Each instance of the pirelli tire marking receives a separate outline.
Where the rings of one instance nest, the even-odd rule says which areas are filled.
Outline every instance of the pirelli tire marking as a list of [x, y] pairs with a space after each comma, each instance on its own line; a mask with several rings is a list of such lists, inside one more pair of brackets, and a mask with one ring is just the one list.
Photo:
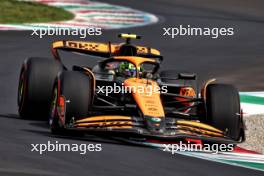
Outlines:
[[60, 7], [74, 14], [75, 14], [75, 19], [68, 21], [56, 22], [52, 23], [20, 24], [16, 25], [0, 24], [0, 30], [30, 30], [34, 28], [46, 28], [50, 27], [73, 28], [81, 28], [96, 27], [104, 29], [114, 29], [134, 27], [146, 25], [155, 23], [159, 20], [155, 15], [148, 13], [140, 11], [127, 7], [119, 6], [110, 4], [86, 0], [64, 0], [63, 2], [59, 0], [23, 0], [26, 1], [31, 1], [38, 2], [52, 6]]

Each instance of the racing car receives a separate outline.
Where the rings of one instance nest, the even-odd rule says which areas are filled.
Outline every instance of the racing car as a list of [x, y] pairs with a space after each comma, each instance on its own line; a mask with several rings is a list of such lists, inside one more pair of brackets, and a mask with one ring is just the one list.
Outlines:
[[[52, 134], [62, 134], [68, 130], [76, 130], [91, 134], [103, 134], [131, 139], [138, 138], [146, 140], [152, 139], [166, 141], [170, 141], [190, 139], [220, 143], [238, 143], [245, 140], [243, 119], [238, 91], [234, 86], [218, 83], [213, 79], [206, 82], [199, 88], [196, 74], [189, 72], [180, 72], [176, 70], [160, 70], [160, 66], [163, 60], [159, 50], [150, 47], [134, 45], [131, 41], [142, 37], [134, 34], [118, 34], [125, 41], [121, 43], [108, 42], [104, 43], [85, 41], [56, 41], [52, 43], [52, 49], [53, 59], [36, 57], [26, 59], [22, 66], [19, 79], [18, 94], [18, 103], [20, 117], [38, 119], [45, 116], [48, 120]], [[87, 58], [87, 66], [75, 65], [70, 69], [65, 66], [61, 59], [59, 52], [60, 50], [76, 53], [86, 54]], [[88, 64], [89, 60], [99, 58], [99, 62], [91, 68]]]

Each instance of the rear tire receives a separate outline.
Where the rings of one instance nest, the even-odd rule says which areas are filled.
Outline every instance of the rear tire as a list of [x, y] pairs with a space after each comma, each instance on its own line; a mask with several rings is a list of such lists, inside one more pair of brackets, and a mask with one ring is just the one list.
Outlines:
[[50, 120], [51, 130], [53, 134], [61, 132], [65, 125], [69, 124], [74, 116], [75, 121], [76, 120], [82, 117], [87, 117], [89, 114], [89, 109], [92, 103], [93, 95], [91, 78], [83, 73], [75, 71], [65, 71], [59, 74], [54, 86], [54, 93], [53, 97], [57, 100], [52, 101], [55, 102], [57, 107], [58, 105], [57, 101], [60, 96], [64, 97], [66, 102], [65, 105], [65, 120], [64, 118], [65, 123], [63, 125], [59, 120], [58, 113], [53, 111], [54, 107], [53, 109], [51, 105], [51, 113]]
[[220, 84], [210, 84], [206, 89], [206, 101], [207, 117], [206, 122], [211, 125], [221, 130], [226, 131], [227, 131], [227, 135], [234, 140], [238, 141], [240, 137], [241, 125], [241, 120], [240, 115], [241, 111], [240, 106], [240, 100], [238, 92], [236, 88], [230, 85]]
[[30, 58], [26, 60], [22, 66], [19, 79], [18, 93], [18, 97], [17, 102], [18, 100], [19, 113], [22, 118], [30, 118], [37, 119], [44, 118], [48, 117], [51, 100], [53, 84], [57, 74], [63, 69], [62, 65], [58, 61], [50, 59], [44, 58]]

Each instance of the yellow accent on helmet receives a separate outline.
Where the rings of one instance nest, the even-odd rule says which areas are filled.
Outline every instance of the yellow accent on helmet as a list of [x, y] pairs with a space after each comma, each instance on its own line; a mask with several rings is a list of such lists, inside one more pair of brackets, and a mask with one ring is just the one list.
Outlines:
[[141, 37], [135, 34], [129, 34], [121, 33], [123, 34], [119, 34], [118, 37], [126, 39], [140, 39]]

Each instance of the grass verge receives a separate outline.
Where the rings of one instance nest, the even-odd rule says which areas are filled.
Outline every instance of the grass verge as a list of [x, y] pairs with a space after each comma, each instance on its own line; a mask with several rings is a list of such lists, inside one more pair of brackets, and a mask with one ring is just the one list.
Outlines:
[[1, 0], [0, 3], [0, 24], [11, 24], [32, 23], [41, 23], [59, 21], [63, 21], [72, 19], [74, 16], [72, 13], [68, 12], [63, 9], [49, 6], [38, 3], [32, 2], [26, 2], [11, 0]]

